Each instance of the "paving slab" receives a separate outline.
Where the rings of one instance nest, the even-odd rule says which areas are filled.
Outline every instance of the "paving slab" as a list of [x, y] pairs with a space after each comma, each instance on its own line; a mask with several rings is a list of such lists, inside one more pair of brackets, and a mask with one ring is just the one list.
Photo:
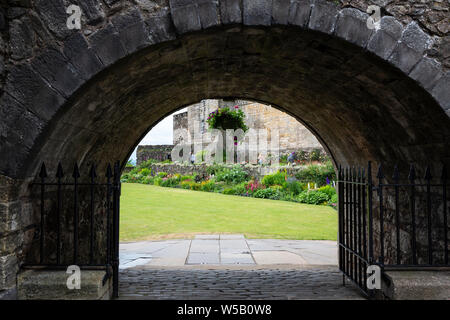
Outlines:
[[220, 236], [220, 240], [232, 240], [241, 239], [245, 239], [244, 235], [242, 234], [221, 234]]
[[220, 240], [220, 252], [227, 253], [250, 253], [250, 250], [245, 239], [241, 239], [243, 240]]
[[219, 240], [205, 240], [194, 239], [191, 243], [190, 249], [190, 253], [219, 253]]
[[252, 253], [254, 259], [257, 264], [262, 265], [286, 264], [296, 265], [298, 264], [303, 265], [307, 263], [303, 258], [298, 255], [291, 252], [285, 251], [256, 251]]
[[221, 264], [255, 264], [255, 262], [252, 257], [253, 256], [249, 253], [245, 254], [239, 253], [222, 253], [221, 251], [220, 258]]
[[170, 267], [177, 267], [185, 265], [186, 261], [186, 257], [158, 257], [151, 259], [149, 262], [144, 264], [145, 265], [149, 266]]
[[219, 253], [193, 253], [191, 252], [188, 257], [186, 264], [219, 264], [220, 260]]
[[199, 240], [218, 240], [220, 239], [220, 235], [218, 234], [211, 234], [209, 235], [196, 235], [194, 238], [194, 239]]

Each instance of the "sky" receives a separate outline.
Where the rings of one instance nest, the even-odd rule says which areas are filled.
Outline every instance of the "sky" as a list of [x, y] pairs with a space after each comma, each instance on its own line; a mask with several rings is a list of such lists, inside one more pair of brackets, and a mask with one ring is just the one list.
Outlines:
[[[157, 124], [141, 141], [138, 145], [158, 145], [169, 144], [169, 145], [173, 143], [173, 115], [187, 111], [187, 107], [183, 109], [178, 111], [167, 117]], [[137, 148], [136, 148], [130, 158], [134, 164], [136, 160], [136, 152]]]

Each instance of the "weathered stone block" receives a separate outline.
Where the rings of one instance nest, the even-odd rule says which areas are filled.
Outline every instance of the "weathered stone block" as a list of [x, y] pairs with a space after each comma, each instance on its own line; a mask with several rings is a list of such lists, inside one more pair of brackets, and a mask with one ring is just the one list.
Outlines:
[[266, 26], [271, 24], [272, 10], [272, 0], [243, 0], [243, 23], [246, 25], [266, 25]]
[[291, 3], [289, 11], [288, 23], [291, 24], [299, 26], [304, 27], [308, 25], [312, 7], [313, 0], [295, 0], [291, 2]]
[[37, 74], [26, 64], [12, 66], [9, 71], [7, 79], [6, 90], [9, 94], [19, 101], [31, 111], [42, 119], [48, 120], [53, 116], [56, 111], [65, 101], [62, 95], [54, 90]]
[[369, 15], [360, 11], [360, 10], [349, 8], [345, 8], [339, 12], [338, 19], [336, 25], [335, 34], [340, 37], [361, 47], [365, 48], [373, 32], [374, 31], [367, 27], [367, 22]]
[[126, 50], [120, 41], [117, 31], [112, 24], [108, 24], [107, 26], [91, 35], [88, 39], [90, 43], [92, 48], [105, 66], [107, 66], [115, 62], [127, 54]]
[[391, 55], [399, 40], [402, 34], [403, 26], [393, 17], [389, 16], [385, 16], [381, 18], [380, 25], [380, 29], [375, 32], [375, 33], [369, 41], [367, 48], [370, 51], [376, 54], [383, 59], [387, 59]]
[[198, 13], [199, 15], [202, 28], [204, 29], [218, 25], [220, 23], [219, 14], [219, 9], [218, 5], [219, 5], [217, 0], [198, 0]]
[[66, 12], [66, 8], [64, 2], [61, 0], [55, 0], [51, 1], [45, 0], [35, 0], [35, 6], [37, 11], [45, 23], [48, 27], [58, 38], [62, 39], [70, 35], [73, 31], [67, 28], [67, 24], [66, 24], [68, 16]]
[[19, 269], [17, 256], [14, 254], [9, 254], [0, 256], [0, 290], [4, 290], [12, 288], [16, 285], [16, 275]]
[[450, 297], [450, 273], [447, 271], [389, 271], [385, 274], [388, 280], [383, 282], [382, 289], [384, 296], [389, 299], [398, 300], [448, 300]]
[[196, 31], [201, 29], [201, 23], [196, 3], [192, 0], [170, 0], [171, 13], [174, 25], [178, 33], [181, 34], [189, 32]]
[[425, 57], [418, 63], [410, 73], [410, 77], [414, 79], [420, 83], [424, 88], [428, 90], [432, 88], [436, 83], [438, 79], [442, 76], [441, 72], [442, 68], [441, 64], [434, 59], [429, 58]]
[[163, 10], [160, 15], [156, 16], [152, 16], [145, 20], [148, 27], [146, 28], [149, 30], [150, 36], [153, 42], [158, 43], [164, 41], [172, 40], [176, 38], [176, 34], [174, 25], [173, 25], [169, 10]]
[[130, 54], [138, 49], [146, 46], [151, 44], [150, 36], [145, 24], [142, 19], [139, 10], [133, 8], [132, 10], [114, 17], [111, 22], [117, 30], [121, 42]]
[[78, 2], [82, 10], [83, 15], [86, 17], [87, 24], [94, 25], [104, 20], [105, 16], [104, 11], [103, 12], [101, 1], [97, 0], [78, 0]]
[[450, 108], [450, 72], [448, 72], [440, 78], [432, 90], [432, 94], [433, 96], [441, 106], [444, 110], [448, 111]]
[[71, 64], [75, 67], [82, 78], [86, 80], [90, 78], [102, 69], [103, 65], [97, 57], [92, 49], [88, 47], [88, 44], [84, 37], [80, 33], [76, 33], [68, 37], [64, 42], [64, 54], [69, 60]]
[[291, 0], [273, 0], [272, 3], [272, 24], [279, 24], [284, 25], [288, 24], [289, 12]]
[[338, 8], [337, 4], [329, 1], [323, 0], [314, 0], [313, 6], [309, 22], [309, 28], [313, 30], [320, 31], [329, 34], [333, 33], [335, 26], [338, 14]]
[[389, 58], [389, 61], [392, 63], [405, 73], [409, 73], [418, 61], [421, 60], [424, 55], [425, 50], [429, 48], [432, 44], [432, 40], [430, 36], [425, 33], [416, 22], [411, 22], [405, 29], [400, 40], [400, 42], [394, 50], [392, 54]]
[[32, 68], [44, 78], [47, 80], [50, 85], [58, 90], [63, 96], [67, 97], [74, 93], [82, 84], [82, 80], [79, 74], [69, 65], [66, 57], [56, 48], [48, 48], [41, 54], [34, 59], [31, 64]]
[[14, 232], [16, 233], [9, 234], [5, 236], [0, 237], [0, 254], [4, 254], [2, 255], [14, 253], [16, 250], [22, 246], [24, 238], [23, 237], [23, 233], [21, 232]]
[[220, 6], [221, 22], [224, 24], [242, 23], [242, 17], [241, 0], [220, 0]]
[[11, 57], [16, 60], [18, 60], [31, 57], [33, 51], [33, 47], [35, 40], [35, 38], [30, 19], [26, 17], [24, 19], [18, 20], [13, 20], [10, 25], [10, 41]]
[[66, 273], [66, 270], [51, 271], [47, 270], [24, 270], [19, 273], [17, 277], [17, 291], [19, 300], [40, 300], [44, 299], [49, 300], [87, 300], [110, 299], [112, 292], [112, 277], [108, 278], [104, 285], [103, 282], [106, 276], [106, 272], [102, 270], [81, 270], [80, 289], [67, 289], [67, 280], [70, 275]]
[[15, 141], [21, 145], [30, 148], [44, 125], [42, 120], [40, 119], [34, 114], [25, 109], [20, 105], [10, 96], [5, 94], [0, 99], [0, 119], [4, 120], [0, 124], [0, 136], [11, 141]]

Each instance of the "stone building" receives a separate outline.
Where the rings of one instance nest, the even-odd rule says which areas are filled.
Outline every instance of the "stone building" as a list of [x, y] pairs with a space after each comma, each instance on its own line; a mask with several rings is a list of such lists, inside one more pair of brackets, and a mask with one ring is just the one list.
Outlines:
[[[269, 153], [272, 140], [272, 132], [278, 130], [279, 146], [279, 154], [281, 155], [300, 150], [307, 152], [318, 150], [324, 152], [323, 148], [320, 143], [310, 131], [293, 117], [277, 109], [265, 104], [242, 100], [223, 100], [207, 99], [188, 107], [186, 112], [180, 113], [173, 116], [173, 145], [183, 144], [183, 131], [188, 133], [188, 139], [187, 143], [193, 145], [201, 145], [195, 150], [203, 150], [212, 138], [206, 120], [210, 112], [217, 110], [218, 107], [233, 107], [237, 105], [245, 113], [246, 117], [245, 121], [248, 127], [254, 129], [267, 129], [267, 144]], [[138, 164], [151, 158], [161, 160], [168, 159], [171, 148], [166, 146], [139, 146], [137, 152], [137, 162]], [[195, 125], [199, 125], [198, 129], [199, 135], [194, 135], [195, 129]], [[250, 150], [253, 146], [249, 144]]]

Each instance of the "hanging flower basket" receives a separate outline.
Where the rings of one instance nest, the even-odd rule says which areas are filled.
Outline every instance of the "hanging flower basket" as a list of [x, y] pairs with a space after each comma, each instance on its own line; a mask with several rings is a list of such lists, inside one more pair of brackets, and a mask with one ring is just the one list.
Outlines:
[[245, 132], [249, 129], [245, 123], [245, 115], [243, 111], [236, 105], [233, 109], [225, 108], [219, 108], [208, 115], [207, 121], [209, 128], [214, 129], [226, 130], [229, 129], [241, 129]]

